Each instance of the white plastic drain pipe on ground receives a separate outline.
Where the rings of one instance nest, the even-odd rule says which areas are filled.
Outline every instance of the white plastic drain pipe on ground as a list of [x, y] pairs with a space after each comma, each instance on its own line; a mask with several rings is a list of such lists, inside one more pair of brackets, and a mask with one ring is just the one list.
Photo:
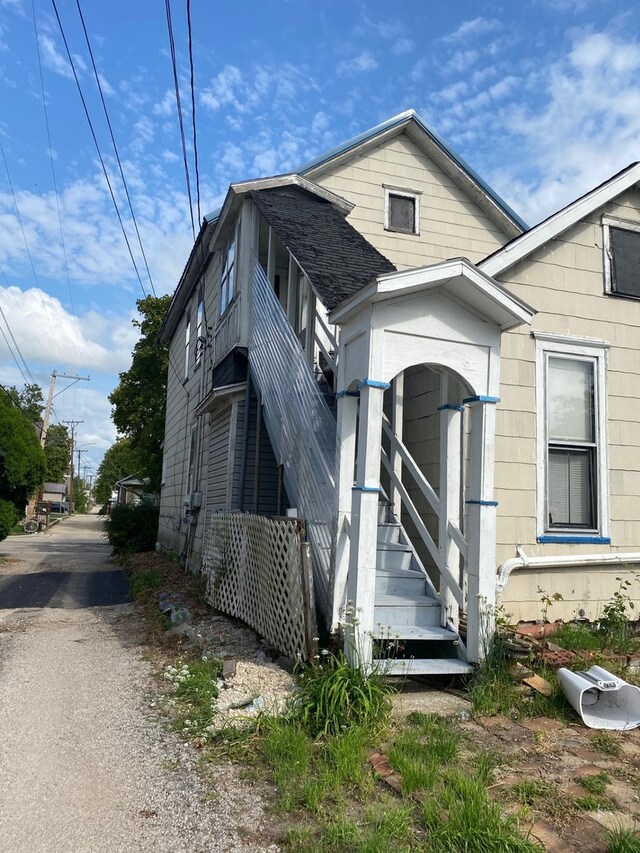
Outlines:
[[567, 699], [588, 727], [597, 729], [620, 730], [630, 730], [640, 726], [640, 689], [621, 679], [599, 666], [594, 666], [587, 671], [573, 672], [565, 668], [560, 668], [557, 673], [561, 685]]

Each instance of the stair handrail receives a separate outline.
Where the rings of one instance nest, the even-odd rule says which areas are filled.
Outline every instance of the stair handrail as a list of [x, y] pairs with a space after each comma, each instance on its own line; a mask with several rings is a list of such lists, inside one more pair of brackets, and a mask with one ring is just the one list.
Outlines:
[[249, 362], [252, 376], [259, 391], [263, 409], [263, 418], [277, 459], [283, 465], [285, 485], [289, 499], [304, 519], [313, 557], [314, 585], [319, 604], [326, 616], [330, 615], [331, 546], [335, 533], [335, 457], [336, 423], [319, 388], [304, 351], [258, 261], [254, 258], [252, 276], [252, 294], [250, 311]]

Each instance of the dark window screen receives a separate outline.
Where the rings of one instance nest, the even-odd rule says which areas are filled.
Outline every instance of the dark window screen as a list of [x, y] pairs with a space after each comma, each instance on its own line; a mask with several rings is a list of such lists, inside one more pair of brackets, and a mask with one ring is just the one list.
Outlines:
[[410, 233], [415, 233], [415, 198], [389, 194], [388, 203], [389, 207], [388, 214], [388, 224], [390, 230], [400, 231]]
[[625, 229], [610, 227], [610, 233], [612, 288], [613, 292], [623, 295], [640, 298], [640, 232]]

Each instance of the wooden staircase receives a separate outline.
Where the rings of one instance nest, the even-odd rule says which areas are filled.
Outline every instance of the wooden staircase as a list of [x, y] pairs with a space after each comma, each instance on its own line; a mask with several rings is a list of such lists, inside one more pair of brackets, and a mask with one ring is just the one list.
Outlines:
[[389, 504], [381, 500], [377, 537], [376, 587], [374, 617], [374, 634], [379, 638], [385, 673], [391, 675], [464, 675], [473, 672], [473, 666], [463, 658], [460, 637], [456, 632], [441, 626], [441, 606], [437, 592], [421, 565], [401, 525], [391, 518]]

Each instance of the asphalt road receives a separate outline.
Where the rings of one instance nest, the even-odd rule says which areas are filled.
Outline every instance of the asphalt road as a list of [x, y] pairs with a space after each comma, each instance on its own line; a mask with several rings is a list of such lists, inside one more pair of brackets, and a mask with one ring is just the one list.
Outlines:
[[128, 585], [122, 571], [114, 567], [110, 559], [110, 547], [102, 537], [102, 519], [95, 515], [84, 515], [66, 519], [51, 528], [50, 532], [10, 537], [0, 543], [0, 559], [9, 558], [9, 572], [0, 575], [0, 610], [51, 607], [69, 609], [124, 604], [128, 599]]

